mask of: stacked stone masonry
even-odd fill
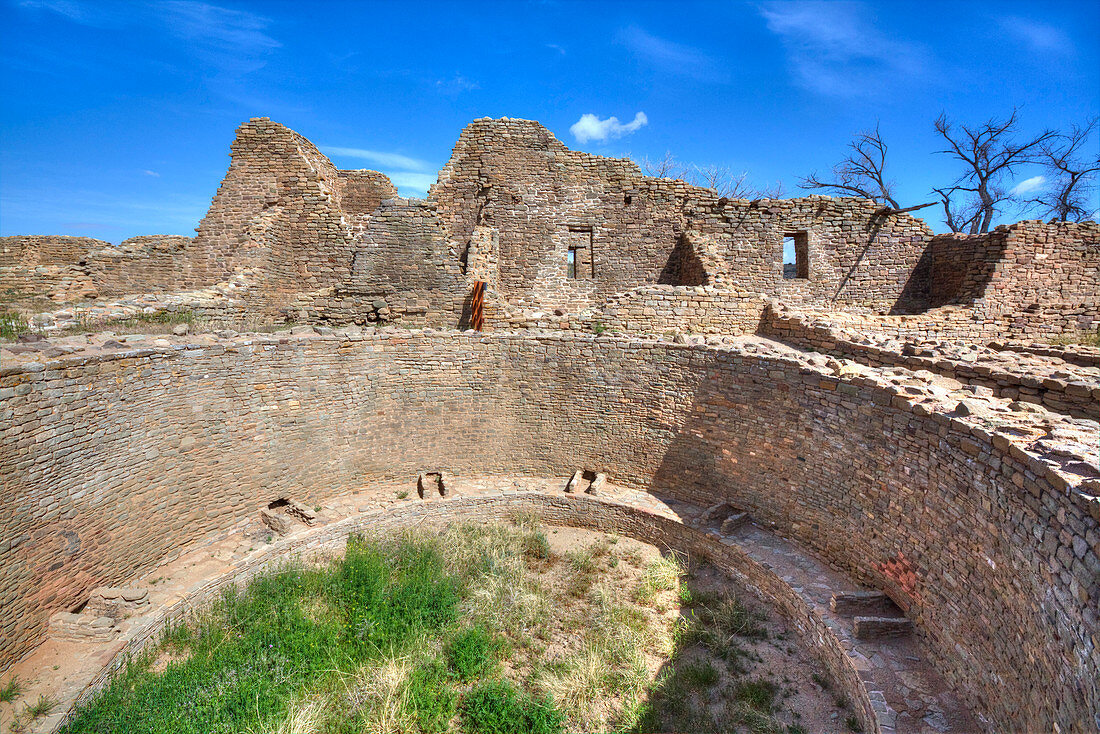
[[[598,466],[616,482],[701,505],[724,499],[874,588],[882,588],[909,613],[946,678],[997,728],[1024,721],[1040,729],[1089,721],[1098,711],[1097,607],[1100,534],[1095,448],[1065,442],[1077,426],[1060,422],[1026,437],[1004,427],[1013,416],[991,398],[991,419],[954,417],[931,397],[870,368],[844,379],[799,353],[599,337],[436,334],[387,330],[367,337],[270,338],[207,346],[148,349],[0,368],[3,476],[0,594],[4,607],[2,654],[8,662],[29,650],[44,632],[49,612],[79,604],[92,587],[117,583],[179,552],[203,536],[224,530],[281,496],[311,500],[377,478],[412,476],[434,466],[457,473],[554,474],[562,467]],[[901,586],[880,569],[903,553],[916,571],[917,587]],[[1063,454],[1071,449],[1082,454],[1068,469]]]
[[[0,343],[0,671],[27,654],[48,634],[111,640],[140,592],[115,588],[255,518],[272,502],[291,497],[302,507],[376,483],[419,476],[567,476],[578,468],[661,502],[736,508],[733,516],[772,530],[869,589],[882,591],[903,611],[935,666],[990,731],[1100,729],[1100,349],[1050,342],[1100,325],[1100,225],[1027,221],[976,236],[934,235],[922,221],[866,200],[815,196],[734,201],[683,182],[643,176],[634,162],[571,151],[535,121],[480,119],[466,126],[426,200],[403,198],[379,172],[338,170],[308,139],[264,117],[238,128],[228,171],[194,237],[135,236],[117,247],[91,238],[0,237],[0,294],[50,340]],[[200,334],[61,336],[68,327],[94,328],[164,310],[206,324]],[[888,732],[882,701],[871,699],[838,646],[829,669],[852,691],[864,726]],[[772,575],[751,580],[806,630],[821,626]],[[297,321],[291,331],[252,337],[225,328],[246,321]],[[469,332],[473,289],[483,282],[485,334]],[[450,500],[423,504],[420,513],[451,512]],[[784,242],[794,243],[798,262],[784,264]],[[693,543],[683,529],[658,531]],[[822,649],[840,643],[822,631]]]

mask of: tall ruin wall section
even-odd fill
[[[925,408],[868,377],[844,379],[793,358],[720,348],[606,338],[394,332],[360,338],[264,339],[199,347],[153,349],[0,368],[0,481],[0,605],[0,653],[8,663],[37,642],[49,613],[79,604],[90,588],[132,578],[209,534],[224,531],[280,496],[310,501],[359,488],[371,480],[441,467],[456,473],[566,475],[579,466],[598,468],[615,481],[705,506],[725,499],[869,585],[886,591],[907,609],[943,673],[995,729],[1068,727],[1100,709],[1097,602],[1100,535],[1095,503],[1002,435]],[[900,583],[890,569],[908,563],[917,583]]]
[[[907,215],[883,215],[881,205],[865,200],[812,196],[792,199],[751,201],[720,198],[715,192],[679,181],[645,176],[631,160],[599,157],[568,149],[545,128],[533,121],[482,119],[465,127],[429,198],[437,204],[449,239],[471,244],[479,227],[491,228],[499,236],[499,290],[505,300],[517,304],[566,309],[597,305],[612,294],[647,285],[717,285],[786,298],[881,308],[914,308],[927,299],[930,274],[925,252],[933,233],[923,222]],[[806,278],[783,278],[783,244],[785,235],[806,239],[809,270]],[[575,252],[575,270],[569,271],[570,252]],[[710,250],[702,258],[692,247]]]

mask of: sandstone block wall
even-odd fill
[[[363,169],[356,170],[338,170],[337,175],[340,182],[340,198],[341,206],[345,213],[352,216],[361,215],[369,215],[379,207],[382,201],[399,197],[397,189],[385,175],[379,172]]]
[[[993,320],[1003,322],[1002,336],[1047,336],[1065,331],[1092,330],[1100,323],[1100,225],[1096,222],[1068,223],[1044,223],[1037,221],[1025,221],[1008,226],[1002,226],[984,235],[939,235],[932,242],[933,275],[932,306],[955,305],[964,306],[974,311],[974,321]]]
[[[691,285],[718,284],[773,296],[890,308],[913,308],[927,300],[930,273],[925,251],[933,233],[925,224],[907,215],[879,216],[880,205],[869,201],[815,196],[785,200],[742,201],[721,199],[712,191],[675,181],[644,176],[630,160],[605,158],[569,150],[541,125],[531,121],[482,119],[466,127],[428,198],[437,203],[449,238],[468,245],[479,226],[498,230],[500,254],[499,290],[506,301],[519,306],[576,309],[597,304],[614,293],[650,284]],[[810,264],[808,280],[783,279],[783,236],[803,232],[809,237]],[[568,277],[567,254],[572,247],[584,266],[575,277]]]
[[[818,316],[766,307],[763,312],[757,332],[801,348],[843,356],[874,366],[898,366],[914,371],[926,370],[972,385],[989,388],[995,395],[1041,405],[1050,410],[1090,420],[1100,419],[1100,359],[1092,358],[1091,364],[1075,365],[1058,358],[1058,350],[1041,350],[1048,353],[1046,360],[1033,358],[1026,352],[986,349],[976,344],[963,349],[940,343],[907,343],[903,345],[893,341],[879,341],[873,332],[831,321],[827,316]]]
[[[94,249],[111,246],[109,242],[86,237],[50,236],[0,236],[0,267],[22,266],[27,267],[54,265],[74,265],[80,262],[86,253]]]
[[[111,245],[104,241],[83,237],[51,236],[0,236],[0,303],[27,304],[40,305],[43,299],[61,302],[96,296],[96,286],[81,263],[88,250]]]
[[[86,263],[89,275],[101,296],[114,296],[139,293],[161,293],[185,290],[185,260],[192,255],[188,251],[194,241],[189,237],[166,235],[148,235],[135,237],[124,241],[117,247],[109,246],[92,250],[81,258]]]
[[[0,369],[0,480],[0,601],[7,613],[0,623],[0,653],[9,661],[36,643],[50,613],[80,602],[92,587],[116,584],[171,556],[199,537],[227,528],[277,497],[319,498],[355,488],[370,478],[409,476],[440,466],[454,472],[552,475],[577,466],[594,466],[618,482],[704,505],[726,500],[905,605],[949,681],[997,728],[1071,726],[1100,710],[1097,603],[1100,598],[1100,506],[1074,485],[994,430],[931,411],[868,377],[845,381],[797,360],[726,349],[577,336],[459,335],[396,332],[363,338],[269,339],[199,348],[148,350]],[[914,583],[899,584],[886,570],[901,556],[912,566]]]

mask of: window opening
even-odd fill
[[[796,232],[783,234],[783,279],[809,279],[809,269],[808,233],[804,232]]]
[[[569,227],[567,234],[567,250],[566,254],[567,274],[567,279],[589,279],[594,278],[593,232],[591,227],[580,226],[578,227]]]

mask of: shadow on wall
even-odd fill
[[[834,294],[832,299],[834,303],[838,300],[843,292],[846,285],[858,269],[875,240],[881,229],[885,221],[885,215],[875,214],[868,218],[866,226],[868,235],[859,254],[851,266],[848,271],[840,281]],[[824,202],[819,206],[819,210],[824,206]]]
[[[678,234],[676,243],[658,277],[658,284],[680,286],[693,286],[708,285],[710,281],[704,264],[684,234]]]
[[[713,364],[696,389],[685,423],[674,429],[649,488],[656,497],[691,502],[728,503],[761,524],[823,556],[855,580],[884,592],[909,613],[941,672],[973,708],[1000,722],[1013,721],[1048,730],[1054,721],[1065,721],[1065,710],[1089,710],[1089,696],[1070,657],[1073,632],[1052,618],[1040,619],[1031,611],[1050,591],[1022,559],[1042,554],[1035,544],[1004,553],[988,528],[1012,526],[1019,521],[998,500],[1012,483],[988,464],[971,462],[964,450],[970,433],[951,426],[943,436],[941,423],[877,401],[877,391],[815,375],[775,375],[775,367],[764,362],[731,370]],[[893,559],[909,558],[919,572],[911,586],[900,584],[886,570]],[[1054,680],[1077,681],[1076,693],[1055,701],[1044,690]],[[1025,693],[1008,692],[990,682],[990,675],[1019,680]],[[958,514],[958,506],[992,506],[988,513]],[[968,579],[961,595],[953,576],[962,567]],[[997,630],[985,623],[990,618],[1004,621]],[[1039,659],[1032,659],[1034,649],[1050,651]]]
[[[931,305],[931,294],[934,259],[930,240],[906,281],[898,298],[889,310],[889,315],[896,315],[917,314],[925,312]]]
[[[970,305],[983,297],[999,263],[1003,261],[1008,242],[1008,233],[995,231],[981,235],[945,234],[935,236],[929,244],[931,255],[932,288],[930,294],[930,306],[935,307],[947,305]]]

